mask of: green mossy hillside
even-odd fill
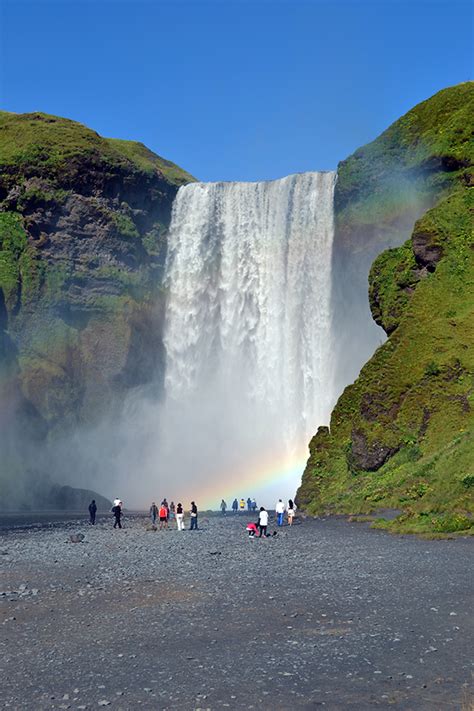
[[[39,112],[18,114],[0,111],[0,165],[5,166],[24,167],[30,174],[33,168],[52,177],[62,173],[67,174],[73,165],[94,163],[112,171],[118,169],[130,172],[136,170],[149,174],[158,174],[177,186],[193,181],[193,177],[176,165],[155,154],[140,143],[126,140],[104,138],[94,131],[79,123],[68,119]]]
[[[370,295],[375,318],[391,335],[361,370],[356,382],[346,388],[332,413],[330,428],[320,428],[310,445],[310,455],[297,498],[300,505],[312,514],[327,511],[352,514],[370,513],[377,509],[400,509],[403,513],[394,521],[379,521],[376,525],[396,531],[443,533],[468,529],[473,525],[474,495],[474,188],[458,187],[453,194],[441,201],[416,223],[411,239],[402,246],[384,253],[374,262],[370,278]]]
[[[341,388],[349,381],[356,378],[361,366],[371,355],[381,339],[381,333],[371,321],[367,292],[367,280],[372,263],[386,249],[398,248],[409,239],[416,221],[439,201],[460,190],[474,184],[474,148],[472,118],[474,114],[474,82],[469,82],[445,89],[414,107],[394,123],[371,143],[358,149],[355,153],[339,164],[334,198],[335,210],[335,230],[333,256],[333,270],[337,278],[333,281],[332,308],[340,334],[335,355],[337,385]],[[393,303],[388,314],[379,313],[380,306],[372,310],[376,323],[381,325],[384,318],[388,334],[396,327],[399,310],[408,299],[418,276],[417,269],[414,275],[414,260],[424,256],[426,269],[431,269],[439,253],[434,236],[420,230],[414,252],[405,250],[403,260],[397,252],[385,254],[377,268],[384,262],[388,270],[395,259],[397,272],[392,286],[386,279],[383,286],[372,271],[373,307],[377,289],[396,289],[399,303]]]
[[[370,225],[376,222],[381,226],[399,218],[400,213],[409,211],[411,206],[424,201],[431,202],[434,194],[437,198],[445,191],[450,192],[454,183],[459,182],[468,185],[473,184],[474,145],[472,127],[472,117],[474,113],[474,82],[467,82],[443,90],[413,108],[393,124],[374,141],[359,149],[338,167],[338,182],[336,192],[336,209],[338,222],[341,228],[346,224],[353,230],[355,224]]]
[[[19,114],[0,112],[0,408],[9,414],[9,433],[4,440],[21,442],[19,435],[28,418],[34,431],[46,436],[84,422],[92,422],[129,388],[151,381],[162,367],[161,326],[163,301],[161,281],[173,200],[179,187],[193,179],[187,172],[136,142],[104,138],[81,123],[42,113]],[[10,455],[22,471],[26,468],[20,448]],[[6,445],[0,432],[0,447]]]

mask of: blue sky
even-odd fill
[[[88,125],[103,135],[139,140],[203,180],[267,180],[300,171],[331,169],[358,147],[371,140],[409,108],[444,87],[472,78],[472,4],[465,0],[325,0],[43,0],[0,0],[0,104],[3,109],[18,112],[39,110],[72,118]]]

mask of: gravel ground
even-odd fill
[[[125,517],[123,530],[112,530],[112,520],[100,519],[96,528],[76,521],[43,528],[2,530],[0,534],[0,668],[2,683],[1,707],[19,709],[95,709],[104,705],[116,709],[288,709],[292,708],[367,709],[375,707],[401,709],[472,709],[472,540],[426,541],[411,537],[394,537],[342,519],[303,520],[271,539],[251,540],[245,534],[246,515],[200,518],[200,531],[147,531],[144,516]],[[70,533],[85,533],[82,543],[70,543]]]

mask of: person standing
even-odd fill
[[[281,499],[279,499],[276,505],[275,509],[277,516],[277,524],[280,528],[283,524],[284,513],[285,511],[285,507]]]
[[[191,504],[191,511],[190,515],[191,517],[190,530],[198,530],[198,510],[196,505],[194,501],[192,501]]]
[[[235,515],[237,513],[238,507],[238,502],[237,498],[235,498],[232,504],[232,509]]]
[[[288,502],[287,515],[288,521],[288,523],[291,527],[296,510],[296,506],[292,500],[291,499]]]
[[[224,515],[225,517],[227,506],[227,505],[224,499],[222,499],[221,501],[220,508],[223,516]]]
[[[255,498],[253,498],[251,503],[252,511],[253,512],[255,512],[257,508],[257,504]]]
[[[169,510],[166,505],[165,507],[165,502],[162,502],[162,503],[159,510],[159,518],[160,522],[159,529],[161,530],[164,528],[168,529],[168,520]]]
[[[173,500],[170,504],[169,511],[170,517],[172,520],[175,516],[176,511],[176,507],[174,502]]]
[[[115,519],[113,528],[122,528],[121,522],[122,510],[121,502],[118,502],[112,509]]]
[[[150,517],[153,525],[157,524],[156,523],[157,518],[158,514],[158,507],[157,507],[155,502],[153,501],[151,506],[150,509]]]
[[[184,515],[183,508],[181,503],[178,503],[176,509],[176,514],[177,530],[181,531],[184,530],[184,520],[183,522]]]
[[[267,532],[268,520],[268,513],[264,508],[263,506],[260,507],[259,516],[259,526],[260,532],[259,537],[266,537]]]
[[[96,516],[97,508],[95,500],[92,500],[88,508],[90,517],[90,523],[91,525],[95,525]]]
[[[248,512],[251,512],[251,508],[252,502],[250,498],[251,497],[248,497],[247,502],[247,508]]]
[[[240,511],[243,512],[245,509],[245,501],[242,497],[239,504]]]
[[[169,505],[166,498],[164,498],[161,505],[165,507],[166,508],[167,518],[167,522],[169,518]]]

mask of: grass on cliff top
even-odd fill
[[[139,165],[144,172],[152,173],[157,169],[167,178],[169,182],[175,185],[180,186],[191,182],[195,182],[195,178],[175,164],[155,154],[143,144],[135,141],[111,138],[105,140],[113,147],[137,165]]]
[[[142,144],[131,141],[104,138],[94,131],[75,121],[38,112],[23,114],[18,114],[0,111],[0,165],[35,165],[50,168],[57,167],[74,157],[92,157],[101,159],[110,165],[131,164],[141,172],[162,174],[171,184],[180,185],[192,181],[194,178],[174,164],[153,153]]]
[[[340,223],[350,222],[364,224],[381,221],[389,221],[418,201],[427,206],[433,203],[433,196],[439,196],[452,189],[453,182],[466,172],[471,173],[474,160],[474,148],[472,122],[474,111],[474,82],[467,82],[443,90],[413,108],[393,124],[374,141],[359,149],[351,156],[339,164],[335,200]]]

